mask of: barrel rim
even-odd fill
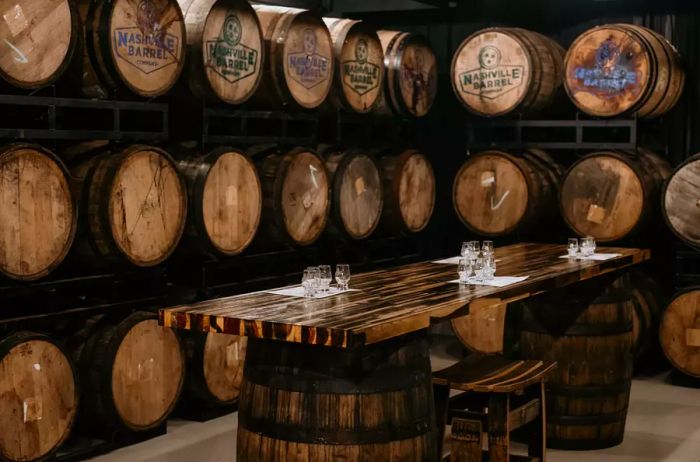
[[[700,249],[700,241],[693,243],[689,241],[686,237],[682,236],[680,232],[671,223],[666,205],[666,198],[668,191],[670,185],[677,173],[679,173],[682,169],[695,162],[700,162],[700,153],[693,155],[686,159],[674,169],[668,178],[663,183],[661,190],[661,214],[667,226],[675,236],[691,247],[698,249]]]

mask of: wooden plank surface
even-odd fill
[[[496,249],[496,257],[499,261],[497,276],[530,276],[526,281],[503,288],[480,286],[463,286],[448,282],[457,279],[456,266],[424,262],[352,276],[350,286],[360,290],[322,299],[309,300],[282,296],[261,292],[205,301],[194,304],[160,310],[160,323],[168,327],[215,332],[311,344],[349,348],[378,342],[427,328],[435,320],[462,316],[476,310],[519,300],[641,263],[650,257],[649,250],[618,248],[599,248],[600,253],[618,253],[623,255],[607,261],[573,261],[557,258],[566,253],[564,245],[538,244],[519,244]]]

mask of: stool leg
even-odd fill
[[[451,437],[450,462],[481,462],[482,458],[482,426],[481,421],[457,418],[452,418]]]
[[[444,437],[449,404],[449,398],[450,390],[449,386],[437,385],[433,385],[434,401],[435,399],[437,440],[436,444],[437,452],[437,460],[442,461],[442,454]]]
[[[509,393],[494,393],[490,395],[488,411],[489,461],[492,462],[509,462],[509,439],[510,435],[509,420]]]
[[[542,462],[546,462],[546,436],[547,432],[546,425],[547,420],[546,415],[545,390],[544,381],[537,386],[537,396],[539,400],[539,416],[531,424],[531,429],[530,440],[528,446],[528,455],[531,457],[537,457]]]

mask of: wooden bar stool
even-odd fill
[[[510,433],[519,428],[528,433],[528,457],[523,460],[544,462],[546,447],[546,411],[544,389],[544,382],[556,367],[556,363],[536,360],[512,360],[497,356],[485,356],[473,355],[450,367],[434,373],[433,378],[439,434],[438,447],[440,460],[442,456],[441,449],[445,426],[450,421],[452,426],[451,438],[452,442],[450,462],[482,462],[482,432],[488,433],[488,459],[492,462],[508,462],[512,459],[509,451]],[[459,390],[465,392],[450,398],[450,390]]]

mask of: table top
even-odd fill
[[[350,287],[360,291],[344,293],[324,299],[304,299],[259,292],[209,300],[189,305],[168,308],[160,310],[160,323],[166,327],[232,334],[317,345],[351,348],[378,342],[427,328],[437,320],[459,317],[479,309],[516,301],[638,264],[650,259],[650,250],[622,248],[597,248],[599,253],[617,253],[622,255],[606,261],[575,260],[558,258],[566,254],[565,245],[523,243],[496,249],[497,276],[530,276],[524,281],[503,288],[450,283],[458,277],[456,265],[423,262],[351,276]]]

